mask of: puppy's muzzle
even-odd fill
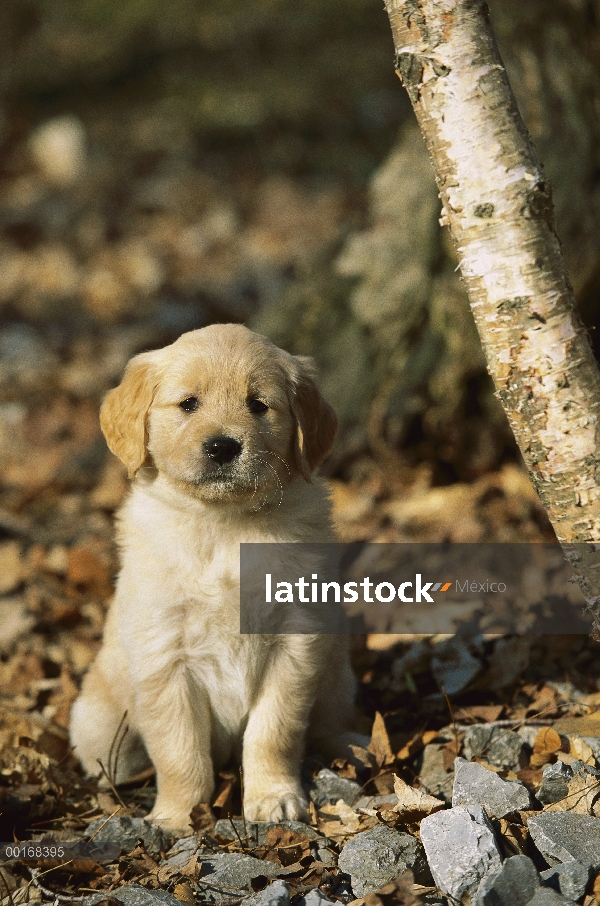
[[[204,450],[208,458],[220,465],[228,464],[241,454],[242,450],[242,444],[234,438],[223,436],[216,436],[205,441],[204,446]]]

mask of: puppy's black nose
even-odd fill
[[[221,465],[227,464],[240,454],[242,450],[242,444],[233,438],[225,436],[217,436],[207,440],[204,444],[204,449],[208,457]]]

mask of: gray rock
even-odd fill
[[[181,901],[177,899],[168,892],[160,890],[149,890],[137,885],[132,885],[126,887],[118,888],[110,892],[110,896],[116,899],[125,906],[181,906]],[[92,906],[106,899],[107,895],[105,891],[97,894],[93,894],[83,900],[83,906]]]
[[[352,890],[357,898],[365,896],[387,884],[398,874],[408,869],[412,870],[416,883],[431,885],[431,878],[422,846],[415,836],[405,833],[401,833],[384,825],[379,826],[358,834],[344,845],[338,860],[338,867],[344,872],[350,875]]]
[[[87,830],[88,837],[94,837],[94,841],[100,843],[118,843],[122,854],[128,853],[135,848],[140,838],[147,853],[154,857],[158,857],[162,851],[168,849],[172,842],[159,827],[141,818],[134,818],[126,816],[118,817],[114,816],[107,821],[105,818],[98,818],[89,824]]]
[[[358,783],[350,779],[341,777],[333,771],[328,769],[321,769],[312,781],[309,790],[309,796],[317,807],[330,803],[334,803],[341,799],[348,805],[352,805],[358,797],[361,789]]]
[[[566,797],[569,791],[569,782],[573,776],[573,771],[571,767],[558,760],[554,765],[547,765],[544,769],[542,782],[536,797],[542,804],[547,805],[558,801]]]
[[[207,851],[207,847],[201,845],[199,837],[195,834],[177,841],[166,854],[164,859],[160,863],[160,867],[167,867],[171,869],[178,869],[186,865],[192,855],[204,855]]]
[[[534,844],[551,866],[561,862],[576,860],[592,866],[597,872],[600,868],[600,818],[563,811],[545,813],[528,818],[528,827]]]
[[[431,661],[431,670],[438,687],[445,690],[448,695],[456,694],[465,688],[480,671],[482,667],[481,661],[473,655],[464,639],[458,635],[435,645],[435,653]]]
[[[520,757],[525,744],[523,738],[517,733],[502,727],[486,724],[476,724],[466,729],[463,745],[466,760],[481,757],[494,766],[515,769],[520,768]]]
[[[299,821],[283,821],[278,823],[268,822],[254,822],[246,821],[244,830],[244,822],[241,818],[221,819],[215,823],[214,834],[227,840],[236,840],[238,835],[244,841],[245,833],[252,845],[263,845],[266,841],[268,830],[273,827],[280,827],[305,836],[312,841],[324,846],[328,843],[327,838],[323,837],[312,827]],[[233,828],[232,823],[237,831],[237,836]]]
[[[202,891],[203,901],[214,902],[246,894],[250,889],[250,883],[252,879],[261,876],[271,878],[278,874],[280,867],[273,863],[255,858],[249,855],[237,853],[225,853],[201,858],[202,866],[202,873],[196,882]]]
[[[520,810],[525,810],[531,807],[531,797],[529,792],[520,781],[505,781],[495,773],[476,763],[470,763],[460,757],[455,759],[455,771],[452,800],[453,807],[462,805],[475,804],[481,805],[490,816],[501,818]]]
[[[443,744],[431,743],[424,748],[419,769],[419,779],[422,786],[432,795],[442,799],[447,802],[451,802],[454,777],[454,770],[448,771],[445,767]]]
[[[337,860],[335,854],[328,849],[323,847],[319,847],[316,854],[318,860],[327,866],[334,866],[337,864]]]
[[[298,902],[298,906],[328,906],[333,903],[320,889],[314,888],[304,895]]]
[[[523,855],[507,858],[500,870],[486,877],[482,880],[475,897],[474,906],[526,906],[533,898],[540,885],[539,875],[532,860]]]
[[[442,892],[457,900],[465,893],[474,896],[483,878],[500,869],[502,861],[492,826],[483,809],[478,805],[456,807],[430,815],[422,820],[420,828],[421,838],[435,883]]]
[[[577,900],[583,897],[590,878],[591,865],[585,865],[575,859],[557,865],[541,873],[541,877],[547,885],[557,890],[567,898],[573,900]]]
[[[554,889],[546,887],[540,887],[535,893],[533,898],[529,902],[528,906],[574,906],[573,901],[563,896]]]
[[[247,906],[289,906],[290,902],[290,892],[289,885],[285,882],[281,880],[275,880],[264,889],[244,899],[243,903]],[[316,903],[312,906],[319,906]]]

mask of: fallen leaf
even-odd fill
[[[532,755],[530,759],[530,767],[535,768],[540,767],[552,760],[554,755],[562,748],[562,739],[553,727],[542,727],[538,733],[534,742]]]
[[[595,766],[595,759],[591,747],[582,739],[578,737],[569,738],[569,754],[588,765]]]
[[[414,823],[446,807],[444,802],[420,790],[412,788],[396,775],[393,775],[394,783],[394,791],[398,799],[398,804],[391,810],[396,812],[402,821],[406,823]]]
[[[394,754],[391,748],[389,737],[385,725],[384,719],[380,713],[376,711],[372,729],[371,740],[367,749],[374,757],[378,768],[387,765],[391,765],[394,761]]]

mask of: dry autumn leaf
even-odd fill
[[[398,804],[391,809],[396,812],[402,821],[406,823],[414,823],[446,807],[444,802],[420,790],[412,788],[396,775],[393,775],[394,783],[394,791],[398,799]]]
[[[534,742],[532,755],[530,759],[530,767],[537,768],[551,761],[553,757],[562,748],[562,740],[558,733],[551,727],[542,727],[538,733]]]
[[[392,764],[394,761],[394,754],[392,750],[389,738],[382,715],[376,711],[372,729],[371,740],[368,747],[368,751],[374,756],[377,768]]]

